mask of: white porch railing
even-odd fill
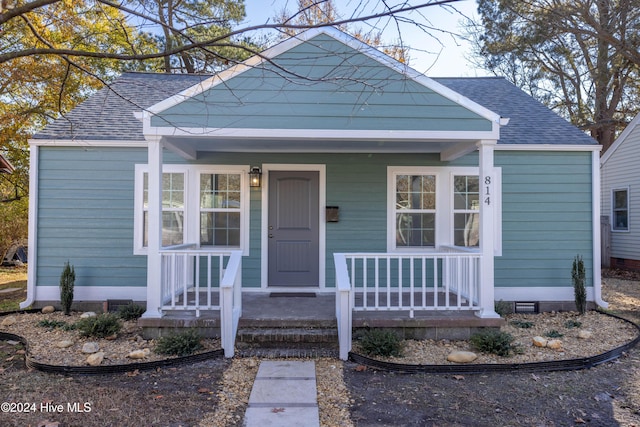
[[[357,253],[334,253],[334,259],[336,274],[336,311],[341,359],[346,360],[351,347],[352,331],[352,316],[354,311],[407,311],[412,319],[415,311],[458,310],[480,311],[480,266],[481,254],[473,250],[462,250],[452,247],[446,247],[437,253],[421,254]]]
[[[174,311],[193,311],[198,318],[203,310],[216,310],[220,312],[221,335],[222,347],[225,353],[225,357],[233,357],[237,329],[242,310],[241,276],[242,266],[242,251],[226,251],[199,249],[194,245],[180,245],[161,250],[162,268],[161,290],[162,300],[161,309],[163,313]]]

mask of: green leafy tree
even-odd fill
[[[640,109],[638,101],[640,76],[640,56],[637,50],[640,31],[640,0],[478,0],[478,10],[481,22],[474,26],[477,61],[480,65],[498,75],[503,75],[579,127],[589,132],[606,150],[614,140],[617,134]]]
[[[95,57],[75,57],[35,53],[31,55],[17,56],[4,62],[0,68],[0,121],[2,128],[0,135],[0,150],[15,168],[13,173],[0,175],[0,215],[3,219],[0,229],[0,254],[4,254],[11,243],[27,238],[28,216],[29,154],[28,139],[36,130],[67,112],[110,79],[127,67],[135,68],[136,64]],[[21,15],[19,19],[7,20],[3,25],[0,40],[0,56],[8,57],[19,51],[29,51],[36,52],[40,49],[79,49],[97,53],[105,49],[127,49],[133,47],[140,50],[152,47],[151,39],[138,33],[128,26],[124,15],[114,8],[98,9],[89,6],[87,2],[75,0],[53,3],[47,7]],[[111,25],[117,25],[122,29],[122,33],[107,31]]]
[[[139,2],[130,2],[142,4],[148,16],[158,22],[161,35],[156,36],[157,51],[164,53],[161,69],[165,72],[180,73],[191,73],[216,72],[249,57],[259,47],[240,37],[230,37],[234,26],[239,24],[245,17],[244,1],[208,0],[144,0]],[[182,49],[191,44],[199,45],[199,49]]]

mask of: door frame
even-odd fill
[[[308,292],[312,289],[324,290],[326,286],[326,223],[325,219],[326,209],[326,164],[263,164],[262,169],[261,214],[261,289],[269,289],[270,291],[289,292],[299,292],[304,291]],[[319,234],[318,238],[319,252],[318,266],[319,266],[319,288],[299,287],[268,287],[268,217],[269,195],[269,171],[318,171],[319,185],[318,199],[319,197],[319,210],[318,214],[319,228]]]

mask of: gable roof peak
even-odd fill
[[[454,91],[448,87],[420,73],[409,66],[391,57],[358,39],[332,26],[323,26],[309,29],[287,39],[257,55],[250,58],[245,61],[215,75],[165,100],[150,107],[143,113],[136,116],[144,121],[146,116],[158,114],[165,110],[183,102],[231,79],[251,69],[266,63],[304,43],[310,42],[321,35],[325,35],[364,55],[390,69],[479,115],[497,124],[507,124],[502,121],[500,115]]]

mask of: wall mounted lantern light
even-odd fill
[[[252,167],[249,173],[250,181],[250,187],[255,188],[259,188],[261,185],[261,177],[262,173],[260,168],[258,167]]]

